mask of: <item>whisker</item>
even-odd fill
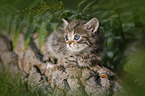
[[[65,46],[63,47],[59,50],[59,53],[64,53],[65,52],[67,48]]]
[[[66,49],[65,45],[63,48],[60,49],[62,50]]]
[[[62,49],[62,53],[63,53],[67,50],[66,49],[65,47],[63,51]]]
[[[60,47],[60,50],[57,51],[60,52],[64,49],[66,48],[64,47],[62,47],[61,49]]]

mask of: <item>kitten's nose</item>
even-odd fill
[[[72,43],[72,41],[68,41],[68,44],[71,45]]]

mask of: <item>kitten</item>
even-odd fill
[[[82,67],[89,67],[94,65],[99,64],[102,58],[103,52],[103,45],[104,45],[103,41],[104,41],[102,33],[99,30],[99,22],[97,18],[94,18],[87,22],[84,20],[75,20],[70,22],[70,23],[63,19],[64,25],[64,26],[59,28],[58,31],[53,32],[48,38],[47,43],[48,51],[50,56],[57,59],[59,64],[62,66],[67,67],[75,67],[73,66]]]

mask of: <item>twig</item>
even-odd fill
[[[119,24],[121,31],[121,35],[123,40],[125,40],[125,37],[123,29],[121,20],[120,15],[120,13],[118,11],[118,6],[116,0],[114,0],[114,10],[116,13],[118,18]]]

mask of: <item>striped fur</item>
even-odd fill
[[[94,18],[87,22],[84,20],[78,20],[72,21],[69,23],[65,20],[63,18],[64,24],[64,26],[59,28],[58,31],[53,32],[48,38],[47,45],[50,56],[58,59],[59,64],[60,64],[65,67],[72,67],[76,66],[81,67],[87,67],[99,64],[102,58],[103,52],[103,41],[104,41],[102,33],[98,30],[99,22],[96,18]],[[80,36],[81,37],[77,40],[76,41],[74,37],[76,35]],[[67,37],[69,38],[66,38]]]

